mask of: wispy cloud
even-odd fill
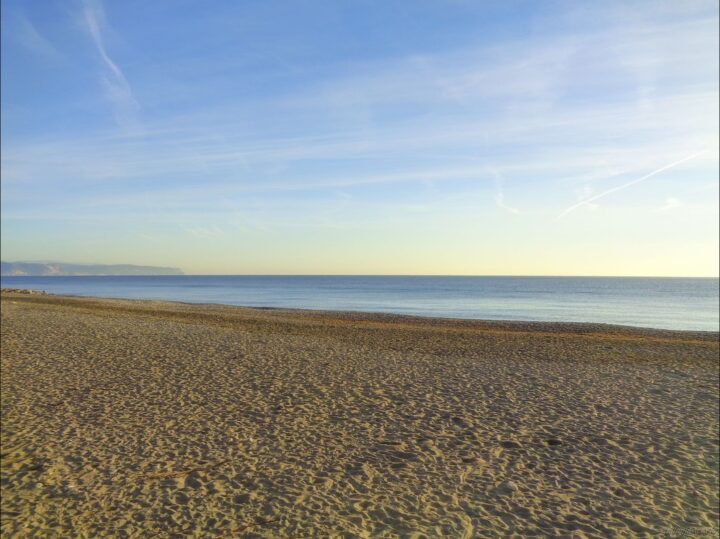
[[[49,60],[56,61],[62,60],[63,56],[53,44],[44,36],[40,33],[32,22],[28,18],[21,14],[14,16],[17,30],[16,35],[19,42],[26,48],[30,50],[34,53]]]
[[[597,200],[606,196],[642,182],[658,174],[695,158],[707,152],[706,149],[673,162],[634,180],[604,191],[598,194],[585,199],[565,209],[557,216],[557,220],[561,219],[565,216],[582,206],[588,205]]]
[[[183,227],[184,230],[189,234],[197,238],[211,238],[223,235],[224,231],[219,227],[214,225],[209,227]]]
[[[136,121],[136,114],[139,109],[139,105],[134,96],[130,84],[122,71],[109,55],[105,47],[103,34],[106,23],[103,6],[100,0],[83,0],[83,13],[86,24],[95,45],[100,58],[102,67],[101,74],[101,81],[108,97],[114,105],[116,118],[119,124],[132,127]]]
[[[496,188],[496,192],[494,197],[495,205],[500,208],[510,213],[515,214],[519,213],[518,209],[509,205],[505,201],[504,186],[505,180],[499,172],[495,171],[494,172]]]
[[[662,212],[671,210],[679,208],[684,206],[683,202],[674,197],[667,197],[663,205],[657,210]]]

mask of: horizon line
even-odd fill
[[[680,279],[720,279],[720,275],[597,275],[575,274],[379,274],[356,274],[332,273],[328,274],[308,273],[237,273],[233,274],[219,273],[183,273],[182,275],[163,274],[101,275],[0,275],[0,277],[16,277],[20,278],[27,277],[444,277],[448,278],[455,277],[491,277],[514,278],[636,278],[640,279],[647,278]],[[121,264],[125,266],[134,264]]]

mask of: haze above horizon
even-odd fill
[[[58,260],[90,264],[127,264],[178,267],[190,274],[718,276],[719,271],[718,4],[714,1],[662,2],[381,2],[235,2],[45,1],[5,0],[2,15],[2,208],[0,236],[3,260]]]

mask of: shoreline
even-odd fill
[[[720,340],[720,331],[700,330],[669,329],[606,323],[563,321],[507,320],[440,317],[369,311],[333,310],[280,307],[245,306],[220,303],[201,303],[166,300],[119,298],[62,294],[56,294],[34,289],[14,289],[2,288],[0,292],[3,297],[40,302],[54,303],[87,301],[89,305],[101,302],[134,304],[140,306],[147,304],[166,307],[166,310],[172,310],[174,305],[198,309],[198,314],[203,309],[219,309],[230,314],[233,310],[251,312],[284,314],[290,316],[295,315],[328,320],[334,319],[359,322],[401,323],[428,326],[442,326],[468,329],[555,333],[588,334],[602,333],[619,335],[623,334],[653,337],[694,337],[701,340]]]

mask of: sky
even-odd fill
[[[718,61],[718,1],[492,1],[318,0],[278,1],[2,0],[1,233],[3,260],[175,266],[194,274],[356,274],[717,276],[719,254]]]

